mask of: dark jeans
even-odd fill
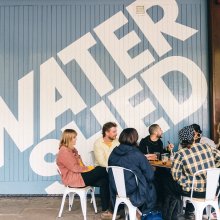
[[[110,199],[109,186],[108,175],[106,171],[106,168],[98,166],[94,168],[96,169],[90,170],[92,171],[86,172],[81,174],[86,186],[91,186],[100,187],[100,194],[102,209],[102,211],[107,211],[105,210],[109,209]]]
[[[166,198],[167,195],[172,195],[178,198],[182,197],[180,196],[185,196],[189,197],[191,196],[191,192],[187,192],[182,190],[182,188],[177,182],[173,180],[173,178],[171,174],[168,170],[159,170],[161,171],[156,174],[161,176],[160,177],[156,177],[160,180],[160,184],[157,184],[157,186],[159,185],[163,190],[163,199]],[[205,192],[193,192],[193,197],[198,198],[205,198]],[[186,212],[190,212],[194,211],[194,208],[192,204],[190,203],[188,203],[186,207]],[[156,190],[158,191],[162,190],[160,189]]]

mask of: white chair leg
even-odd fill
[[[91,198],[93,205],[95,213],[97,213],[97,209],[95,197],[95,192],[93,189],[91,193]]]
[[[185,209],[186,205],[186,201],[183,197],[182,201],[183,203],[183,211]]]
[[[200,213],[196,213],[195,220],[202,220],[203,215],[202,215],[201,211]]]
[[[129,215],[129,219],[132,220],[136,220],[136,207],[130,207],[132,206],[129,207],[128,205]]]
[[[92,187],[91,193],[94,192],[95,192],[95,187]],[[94,202],[93,201],[92,194],[91,197],[90,203]],[[97,212],[96,211],[96,213],[97,213]]]
[[[87,200],[86,196],[87,198],[87,193],[85,192],[83,192],[79,194],[80,197],[81,207],[84,219],[85,220],[87,219],[86,215],[87,211]]]
[[[142,213],[137,207],[137,213],[138,211],[139,215],[142,215]]]
[[[59,217],[63,216],[62,215],[63,210],[65,202],[65,201],[67,194],[65,193],[64,192],[63,196],[60,209],[58,216]]]
[[[129,214],[128,208],[127,205],[124,205],[125,215],[125,220],[128,220]]]
[[[212,219],[211,218],[211,207],[213,206],[208,205],[206,208],[206,213],[208,217],[208,220]]]
[[[69,195],[69,210],[70,212],[72,208],[75,195],[75,193],[71,192],[67,195]]]
[[[197,205],[195,208],[195,220],[202,220],[204,207],[202,206]]]
[[[119,204],[120,204],[118,200],[116,198],[115,208],[114,206],[114,211],[112,219],[113,220],[117,219],[116,218],[118,208]]]

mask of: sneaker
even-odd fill
[[[104,220],[111,220],[113,216],[113,214],[109,211],[108,210],[101,213],[101,219]],[[116,220],[119,219],[120,219],[120,215],[116,215]]]
[[[213,220],[217,220],[217,216],[215,212],[212,212],[211,215],[211,219]]]
[[[215,212],[212,212],[210,217],[212,217],[210,219],[213,220],[217,220],[217,216]],[[209,219],[208,217],[207,214],[202,216],[205,218],[203,219]]]
[[[195,219],[195,215],[194,212],[186,212],[185,215],[185,219],[188,220],[194,220]]]

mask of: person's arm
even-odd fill
[[[216,145],[214,141],[206,137],[204,137],[202,136],[200,140],[201,145],[202,144],[206,144],[210,146],[211,147],[216,148]]]
[[[148,161],[152,161],[157,159],[157,155],[155,154],[145,154],[145,158],[146,157]]]
[[[99,166],[103,167],[107,167],[108,165],[108,160],[105,159],[105,154],[102,148],[96,143],[94,145],[94,153],[95,159],[98,163]]]
[[[139,144],[138,149],[144,154],[148,154],[149,152],[148,153],[146,148],[145,144],[146,146],[144,139],[141,139],[140,143]]]
[[[163,153],[171,153],[172,149],[173,151],[174,145],[168,141],[168,145],[165,147],[163,151],[165,152]]]
[[[154,172],[153,168],[150,164],[148,160],[142,155],[139,155],[141,156],[137,156],[141,159],[139,160],[140,162],[140,168],[143,174],[148,182],[152,182],[154,178]]]
[[[144,139],[143,138],[140,142],[139,146],[138,147],[139,150],[144,154],[146,155],[144,156],[148,159],[146,160],[156,160],[156,155],[149,152],[149,150],[147,146],[146,147],[146,143]]]
[[[174,180],[177,181],[180,179],[182,173],[183,167],[182,160],[182,156],[178,153],[176,153],[174,159],[171,170],[171,173]]]
[[[79,158],[79,162],[81,166],[85,166],[85,165],[80,155],[79,156],[78,160]]]
[[[77,157],[73,157],[71,152],[69,151],[63,150],[60,152],[59,153],[57,161],[57,165],[61,164],[73,172],[77,173],[81,173],[89,170],[89,168],[85,166],[80,166],[80,165],[79,161]]]
[[[215,165],[218,169],[220,166],[220,151],[216,149],[212,148],[212,151],[215,162]]]

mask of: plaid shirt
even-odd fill
[[[220,167],[220,151],[216,150],[217,149],[212,148],[205,144],[202,145],[198,143],[193,145],[190,149],[186,148],[181,149],[175,154],[174,161],[172,165],[171,172],[174,180],[178,182],[181,186],[183,190],[188,192],[191,190],[193,178],[193,174],[198,171],[204,169],[216,167]],[[206,189],[206,174],[204,173],[199,174],[201,175],[197,175],[197,177],[194,183],[194,191],[200,192],[204,192]]]

